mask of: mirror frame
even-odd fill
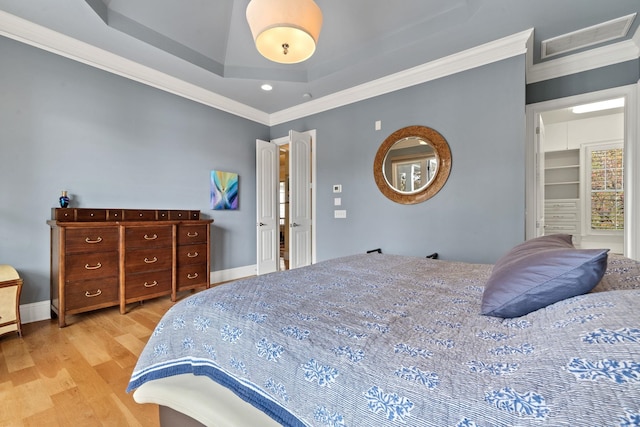
[[[386,138],[379,148],[374,159],[373,170],[375,181],[382,194],[392,201],[402,204],[413,204],[420,203],[429,199],[441,190],[448,178],[450,174],[452,164],[450,148],[445,138],[438,132],[430,127],[422,126],[410,126],[400,129],[394,132]],[[411,194],[401,193],[390,185],[385,177],[383,167],[386,156],[390,149],[396,142],[409,137],[419,138],[429,142],[434,149],[438,160],[438,165],[436,173],[433,178],[423,189]]]

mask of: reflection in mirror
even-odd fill
[[[384,173],[387,183],[400,192],[410,194],[420,191],[432,181],[437,170],[438,160],[434,147],[427,141],[418,137],[411,136],[395,142],[386,154],[383,166]]]
[[[403,204],[415,204],[426,200],[434,196],[443,187],[449,176],[451,168],[451,153],[448,144],[442,135],[432,128],[421,126],[410,126],[398,130],[390,135],[380,146],[376,155],[373,168],[374,176],[377,186],[384,195],[391,200]]]

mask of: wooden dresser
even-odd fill
[[[81,313],[106,307],[119,305],[121,314],[126,313],[126,304],[167,295],[175,302],[177,291],[193,289],[197,287],[209,287],[210,273],[210,224],[214,221],[201,219],[198,211],[63,208],[54,208],[49,223],[51,230],[51,314],[57,315],[60,328],[66,326],[66,315]]]

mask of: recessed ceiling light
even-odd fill
[[[261,89],[265,91],[271,91],[273,88],[274,87],[270,84],[266,83],[261,85]]]

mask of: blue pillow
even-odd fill
[[[496,262],[486,284],[482,299],[481,312],[484,315],[507,318],[519,317],[567,298],[587,293],[599,283],[602,278],[607,266],[608,249],[576,249],[573,245],[570,235],[556,234],[532,239],[516,246]]]

